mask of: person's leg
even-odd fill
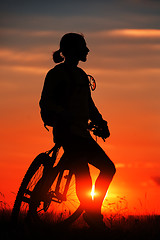
[[[110,170],[107,169],[107,171],[103,169],[104,170],[101,170],[99,175],[96,181],[95,186],[95,192],[98,194],[95,194],[94,201],[95,210],[98,212],[102,212],[101,211],[102,204],[108,190],[110,184],[115,173],[115,170],[114,169]]]
[[[109,186],[116,171],[115,166],[100,146],[92,139],[90,139],[88,146],[88,151],[89,163],[91,164],[100,170],[100,173],[96,181],[95,186],[95,192],[97,193],[94,197],[94,211],[98,213],[99,212],[100,214],[101,210],[101,207],[105,196],[107,192]]]
[[[91,178],[88,164],[86,162],[80,163],[80,161],[78,161],[77,165],[74,169],[75,174],[76,186],[76,192],[79,200],[83,208],[84,209],[88,209],[92,201],[91,194],[92,184],[92,180]]]
[[[65,153],[65,157],[67,160],[67,165],[73,170],[75,175],[76,191],[77,196],[81,204],[84,209],[88,208],[92,201],[91,194],[92,184],[92,180],[90,174],[85,148],[85,141],[83,141],[83,138],[76,137],[72,138],[71,138],[69,142],[65,142],[63,145]]]
[[[69,161],[74,169],[76,181],[76,187],[77,195],[80,201],[85,207],[86,211],[94,210],[95,212],[100,213],[102,204],[107,191],[111,181],[115,173],[115,167],[113,163],[105,153],[101,147],[91,138],[73,138],[64,145],[65,150],[68,156]],[[95,186],[95,192],[97,192],[94,199],[94,204],[92,201],[90,193],[91,193],[92,183],[91,177],[90,175],[88,163],[92,164],[94,166],[100,170],[100,173],[96,181]]]

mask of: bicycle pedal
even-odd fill
[[[64,196],[64,194],[57,192],[56,195],[57,198],[60,202],[65,201],[66,201],[66,196]]]

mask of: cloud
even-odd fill
[[[99,30],[129,28],[159,28],[160,15],[159,14],[160,7],[160,3],[153,3],[153,1],[148,4],[141,1],[114,0],[110,1],[106,0],[102,0],[96,1],[97,0],[76,1],[72,0],[68,1],[63,0],[61,1],[45,1],[39,0],[38,3],[35,1],[26,1],[20,2],[15,0],[8,3],[8,1],[2,1],[0,12],[1,12],[1,27],[24,29],[59,30],[66,31],[70,29],[70,31],[88,31]]]
[[[88,38],[89,38],[96,43],[97,42],[99,42],[101,46],[107,45],[108,44],[112,44],[113,46],[117,45],[126,46],[129,44],[141,44],[142,49],[143,47],[143,45],[146,44],[155,44],[159,45],[160,43],[160,30],[158,29],[134,29],[125,28],[121,29],[112,29],[103,31],[99,31],[87,32],[86,34]]]
[[[107,35],[109,36],[120,37],[129,37],[133,38],[131,37],[142,38],[159,38],[160,40],[160,30],[158,29],[120,29],[116,30],[112,30],[108,31]]]
[[[125,68],[158,68],[160,59],[160,30],[152,29],[114,29],[116,30],[97,31],[87,32],[89,31],[84,32],[87,42],[91,51],[89,55],[89,61],[92,57],[92,66],[96,67],[99,62],[101,62],[103,68],[108,68],[113,68],[112,67],[120,69]],[[51,55],[53,50],[58,48],[60,39],[64,33],[63,31],[47,30],[35,30],[35,31],[27,29],[19,30],[21,29],[1,29],[1,35],[3,36],[1,39],[1,46],[5,49],[11,49],[17,51],[17,56],[19,55],[18,51],[22,52],[26,52],[26,59],[29,52],[37,53],[39,50],[39,54],[44,54],[49,51]]]
[[[116,168],[125,168],[127,166],[123,163],[119,163],[115,164]]]
[[[59,32],[58,31],[50,30],[39,30],[25,29],[9,28],[1,28],[0,31],[3,36],[9,37],[10,35],[14,35],[18,37],[20,36],[31,37],[56,37]],[[62,32],[59,33],[62,34]]]

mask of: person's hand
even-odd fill
[[[108,126],[107,121],[103,120],[102,125],[101,123],[100,128],[102,132],[102,138],[106,139],[107,138],[110,136],[110,132]]]
[[[91,122],[89,124],[88,129],[93,132],[94,135],[100,137],[105,141],[105,139],[109,137],[110,135],[109,129],[108,128],[107,121],[103,120],[98,124],[95,124]]]

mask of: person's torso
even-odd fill
[[[89,115],[89,105],[88,103],[90,91],[88,78],[86,74],[82,69],[78,67],[70,68],[66,64],[62,63],[57,65],[49,71],[49,80],[50,84],[48,85],[46,84],[47,88],[51,88],[49,90],[51,96],[48,105],[52,106],[52,104],[56,105],[55,108],[62,107],[65,111],[71,120],[71,126],[70,128],[72,133],[82,136],[88,136],[88,131],[87,131]],[[47,89],[44,90],[44,95],[47,95]]]
[[[79,68],[76,68],[72,69],[66,69],[66,72],[68,76],[67,80],[68,82],[68,93],[66,99],[67,104],[66,105],[69,114],[72,120],[71,131],[76,134],[83,136],[89,135],[88,134],[87,129],[88,125],[89,113],[89,108],[88,101],[90,92],[89,87],[88,77],[87,76],[83,70]]]

